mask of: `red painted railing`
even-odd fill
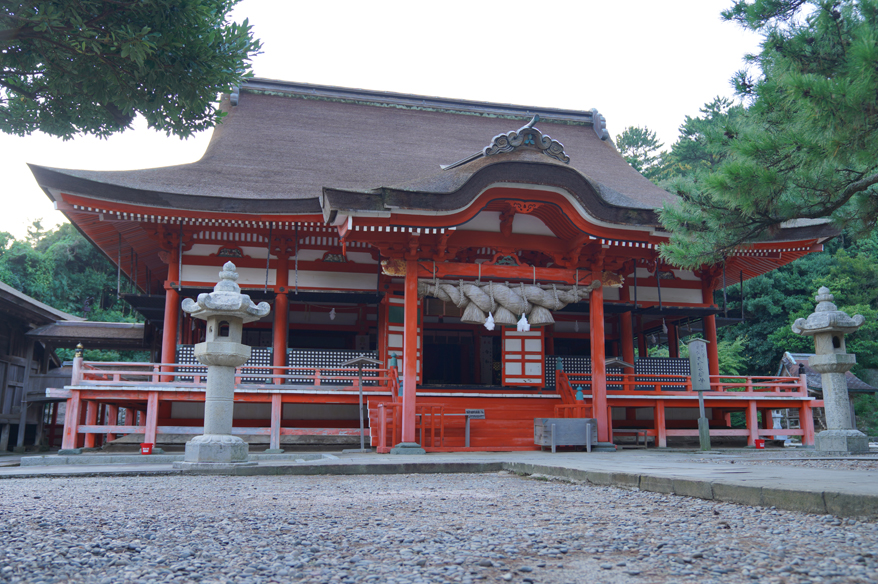
[[[204,365],[118,362],[82,362],[81,366],[74,374],[71,385],[75,386],[133,388],[140,386],[202,389],[206,387],[206,374]],[[267,366],[243,366],[236,369],[236,387],[244,389],[260,389],[277,391],[292,386],[303,386],[325,390],[350,391],[359,389],[358,368]],[[391,391],[396,401],[399,384],[396,368],[365,370],[363,392],[382,392]],[[263,383],[252,382],[248,380],[258,380]]]
[[[583,403],[578,403],[574,404],[560,404],[554,406],[554,418],[593,418],[593,409],[591,405],[587,405]]]
[[[797,396],[807,397],[807,389],[804,376],[796,377],[710,375],[710,390],[705,392],[706,395],[723,394],[730,392],[759,393],[769,393],[788,397]],[[659,392],[663,395],[694,395],[690,376],[674,375],[634,374],[609,373],[607,377],[607,395],[641,395],[648,396]],[[557,372],[556,379],[561,380],[561,384],[556,383],[556,387],[565,387],[558,392],[571,391],[573,386],[582,386],[584,391],[591,392],[591,373]],[[562,401],[566,401],[562,392]]]

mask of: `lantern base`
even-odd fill
[[[423,455],[427,453],[418,443],[408,443],[402,442],[390,450],[390,454],[397,455]]]
[[[839,454],[856,453],[869,453],[869,447],[868,438],[862,433],[854,429],[847,429],[843,430],[828,430],[818,433],[815,438],[816,451],[823,453],[835,453]]]
[[[194,437],[186,443],[184,462],[189,463],[234,464],[249,462],[249,445],[238,436],[211,434]]]

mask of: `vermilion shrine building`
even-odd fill
[[[646,431],[662,447],[669,436],[696,436],[697,401],[684,360],[678,359],[679,336],[700,332],[710,343],[711,391],[706,394],[713,436],[799,435],[812,444],[811,399],[801,378],[719,378],[716,345],[717,309],[713,291],[762,274],[818,249],[830,235],[822,225],[783,228],[773,239],[738,251],[724,263],[688,272],[662,263],[656,248],[667,240],[655,210],[674,197],[634,171],[616,150],[598,111],[572,111],[433,98],[255,79],[223,100],[226,116],[199,162],[118,173],[31,167],[39,183],[61,211],[121,269],[137,291],[124,297],[161,333],[153,364],[103,364],[77,361],[72,385],[52,394],[68,400],[65,448],[142,432],[150,443],[201,432],[205,375],[192,356],[192,345],[203,340],[202,324],[181,314],[180,301],[212,287],[224,261],[236,263],[244,292],[273,304],[270,316],[245,328],[244,342],[254,347],[252,360],[239,371],[234,432],[278,445],[293,440],[325,440],[358,434],[356,372],[338,366],[361,353],[374,356],[387,366],[370,372],[365,383],[372,445],[383,451],[400,441],[418,442],[429,450],[463,450],[464,409],[484,408],[487,419],[472,422],[471,449],[532,449],[535,417],[589,416],[597,418],[601,442],[634,430]],[[778,431],[759,425],[757,411],[798,408],[803,427]],[[645,358],[650,336],[668,340],[670,359]],[[730,428],[729,413],[746,412],[747,429]]]

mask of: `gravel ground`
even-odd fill
[[[351,582],[398,583],[442,582],[637,583],[820,582],[871,583],[878,581],[878,524],[626,490],[520,477],[504,472],[498,474],[278,477],[164,476],[4,480],[0,492],[0,582],[126,583],[131,582]]]

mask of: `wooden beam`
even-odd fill
[[[531,280],[535,279],[539,282],[558,282],[573,285],[576,280],[577,270],[573,269],[544,268],[528,266],[505,266],[451,262],[435,263],[435,277],[442,279],[471,278],[497,278],[507,280]],[[419,278],[434,278],[433,263],[421,261],[417,265],[417,274]],[[588,270],[580,269],[578,273],[580,285],[588,285],[595,279],[600,279]]]

